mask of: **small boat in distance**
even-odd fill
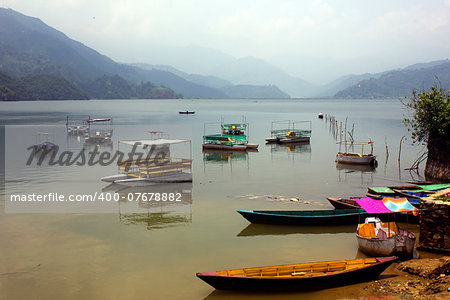
[[[356,233],[359,249],[364,253],[371,256],[389,256],[394,255],[407,258],[412,258],[415,244],[416,236],[412,233],[406,230],[400,229],[395,222],[388,222],[386,223],[382,222],[377,218],[366,218],[365,223],[358,225]]]
[[[179,114],[195,114],[195,111],[191,111],[185,110],[187,111],[179,111]]]
[[[339,146],[339,151],[336,157],[336,162],[344,164],[352,164],[371,165],[376,166],[377,164],[375,155],[373,155],[373,141],[365,142],[351,142],[347,141],[345,142],[338,142]],[[349,148],[353,149],[353,147],[359,145],[361,146],[361,153],[353,152],[348,152]],[[370,145],[371,149],[369,154],[364,154],[364,145]],[[345,147],[345,151],[341,153],[341,147],[343,144]]]
[[[237,269],[198,273],[195,275],[216,289],[223,290],[240,290],[263,291],[284,291],[295,290],[299,291],[329,288],[374,280],[398,258],[394,256],[390,257],[382,257],[306,263]]]
[[[80,135],[84,134],[89,131],[90,123],[87,121],[91,119],[90,116],[80,117],[67,115],[66,120],[66,129],[68,134],[76,135]]]
[[[319,113],[318,116],[319,119],[323,119],[324,117],[323,113]]]
[[[112,142],[113,127],[113,123],[112,118],[97,118],[93,119],[86,120],[89,125],[89,130],[85,132],[85,139],[86,143],[91,144],[107,144]]]

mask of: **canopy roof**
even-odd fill
[[[371,213],[384,213],[403,212],[401,211],[410,212],[417,212],[418,210],[408,202],[407,198],[390,198],[386,197],[381,200],[374,199],[369,197],[365,198],[355,199],[355,200],[366,212]]]
[[[148,146],[155,145],[174,144],[185,143],[190,142],[190,140],[172,139],[144,139],[140,140],[123,140],[118,142],[121,143],[133,146],[137,143],[140,143],[139,146]]]

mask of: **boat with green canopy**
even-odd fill
[[[258,144],[252,144],[248,142],[248,131],[249,123],[222,123],[205,123],[204,128],[204,132],[206,133],[206,127],[210,125],[220,125],[221,133],[216,134],[204,134],[203,139],[203,149],[228,150],[239,150],[237,151],[255,150],[258,148]]]

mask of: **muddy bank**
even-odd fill
[[[396,263],[392,265],[382,274],[378,280],[371,282],[365,284],[363,288],[366,295],[391,296],[400,299],[450,299],[450,256],[445,256],[438,258],[431,258],[415,259],[403,262]]]

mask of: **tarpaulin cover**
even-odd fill
[[[368,197],[366,198],[358,198],[354,200],[367,212],[370,213],[391,213],[392,211],[387,208],[384,204],[382,200],[378,200]]]
[[[409,212],[413,211],[415,215],[418,213],[418,209],[413,206],[408,200],[407,198],[390,198],[386,197],[382,199],[384,205],[390,210],[394,212],[400,212],[404,211]]]
[[[366,212],[371,213],[387,213],[407,211],[412,211],[416,212],[419,211],[408,202],[407,198],[390,198],[386,197],[381,200],[374,199],[369,197],[365,198],[355,199],[355,200]]]

